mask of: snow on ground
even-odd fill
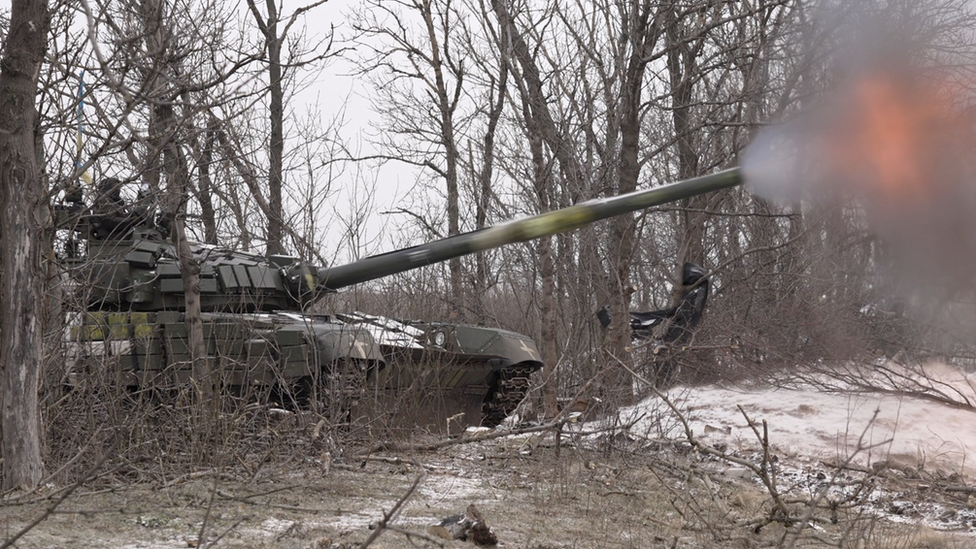
[[[842,460],[852,455],[856,462],[867,465],[883,460],[906,466],[924,465],[976,473],[976,413],[933,402],[892,396],[828,394],[798,390],[781,390],[748,392],[712,387],[695,391],[677,400],[689,408],[691,423],[696,434],[705,434],[705,426],[718,427],[718,432],[709,428],[708,439],[726,436],[748,443],[759,444],[738,406],[755,422],[766,420],[771,444],[782,452],[814,458]],[[729,428],[727,436],[721,431]]]
[[[767,421],[770,445],[785,457],[802,457],[840,463],[853,456],[853,463],[868,467],[885,461],[891,467],[920,467],[960,473],[971,479],[976,478],[976,411],[916,398],[874,394],[845,394],[820,392],[814,389],[771,389],[753,390],[730,387],[706,386],[691,388],[677,387],[668,396],[684,413],[696,437],[709,445],[729,444],[744,450],[758,448],[760,444],[739,407],[761,428],[762,421]],[[976,397],[976,392],[965,375],[947,367],[929,367],[930,371],[971,398]],[[631,409],[622,412],[621,417],[655,417],[653,410],[661,410],[660,398],[651,397]]]
[[[762,445],[749,420],[762,435],[764,421],[774,458],[773,469],[780,493],[795,495],[825,493],[828,499],[841,500],[849,496],[866,511],[894,522],[904,522],[967,535],[976,535],[976,493],[969,488],[976,479],[976,412],[968,405],[953,406],[928,399],[891,394],[842,392],[829,393],[813,388],[736,387],[712,385],[674,388],[666,396],[681,412],[697,441],[757,465],[762,461]],[[629,432],[638,439],[684,441],[684,427],[658,396],[652,396],[632,407],[621,409],[617,425],[634,423]],[[926,365],[923,377],[904,376],[915,391],[926,386],[959,403],[976,402],[976,378],[945,365]],[[735,482],[748,481],[763,490],[761,480],[750,469],[714,458],[712,471]],[[600,431],[599,421],[582,429]],[[872,471],[884,477],[877,483],[870,479]],[[871,486],[862,493],[855,491],[864,486]]]

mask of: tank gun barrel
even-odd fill
[[[649,189],[606,198],[594,199],[565,208],[514,220],[490,227],[399,250],[364,258],[345,265],[318,269],[319,285],[329,290],[337,290],[348,286],[513,243],[523,242],[576,229],[597,221],[702,194],[740,185],[744,180],[740,168],[733,168]]]

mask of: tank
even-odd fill
[[[208,365],[223,387],[238,393],[261,393],[277,399],[319,405],[346,421],[397,410],[407,402],[424,411],[427,421],[492,426],[501,422],[527,394],[530,376],[544,366],[535,342],[527,336],[501,329],[425,320],[398,319],[355,312],[322,315],[308,313],[309,306],[323,295],[353,285],[488,249],[572,230],[598,220],[742,183],[737,169],[616,197],[597,200],[337,266],[314,266],[290,256],[257,254],[194,242],[189,248],[200,269],[200,299]],[[77,388],[92,379],[137,391],[167,392],[190,383],[192,367],[185,314],[185,290],[176,247],[146,212],[126,205],[117,180],[104,180],[90,208],[81,202],[80,193],[69,192],[57,218],[66,236],[61,254],[66,289],[78,308],[66,314],[65,344],[69,384]]]

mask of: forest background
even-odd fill
[[[638,370],[625,322],[601,330],[594,313],[605,305],[618,320],[630,309],[666,308],[678,298],[680,267],[686,260],[705,266],[713,285],[705,322],[681,357],[683,382],[752,379],[787,384],[802,375],[829,386],[834,374],[887,359],[910,369],[934,358],[966,368],[973,366],[975,232],[971,223],[971,112],[976,22],[967,1],[953,0],[845,2],[770,1],[596,2],[365,1],[326,11],[324,2],[299,6],[183,0],[20,2],[6,16],[2,72],[4,139],[0,144],[3,268],[2,349],[3,487],[36,486],[45,468],[67,461],[72,452],[49,441],[58,416],[63,301],[57,290],[62,239],[51,212],[80,181],[88,203],[96,198],[94,182],[113,176],[128,182],[127,199],[143,186],[186,238],[260,253],[287,253],[324,266],[598,198],[643,189],[741,164],[750,143],[786,143],[804,152],[779,172],[791,191],[771,195],[750,187],[700,196],[584,228],[364,284],[319,303],[317,312],[356,310],[396,317],[440,319],[508,328],[535,337],[547,366],[541,377],[552,399],[571,397],[586,388],[613,406],[629,402],[635,384],[625,366]],[[853,105],[824,97],[857,98],[864,81],[897,91]],[[881,118],[882,137],[821,144],[853,134]],[[761,130],[776,122],[793,128],[763,141]],[[891,143],[902,123],[926,128]],[[357,92],[333,84],[336,73],[355,79]],[[891,95],[907,101],[879,113],[872,111]],[[888,189],[867,203],[881,183]]]

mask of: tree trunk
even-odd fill
[[[49,18],[47,3],[43,0],[13,0],[11,9],[10,32],[7,36],[0,71],[0,204],[0,259],[3,268],[0,295],[0,367],[2,371],[0,390],[0,453],[3,457],[3,491],[18,487],[34,488],[42,477],[38,388],[43,357],[42,310],[45,277],[40,262],[40,248],[43,237],[39,211],[46,207],[45,194],[35,151],[36,97],[38,76],[46,47]]]
[[[546,146],[559,163],[560,172],[568,187],[574,189],[582,188],[583,171],[570,140],[559,132],[549,110],[542,80],[532,52],[517,28],[507,5],[502,0],[492,0],[491,6],[499,22],[504,50],[514,58],[505,60],[514,77],[519,79],[518,85],[522,99],[522,106],[527,132],[533,152],[536,192],[541,201],[540,185],[545,187],[545,197],[551,192],[551,183],[541,178],[550,179],[549,170],[542,156],[542,145]],[[554,414],[558,384],[552,376],[558,352],[556,337],[554,266],[551,250],[551,238],[546,237],[540,244],[540,273],[543,278],[543,294],[540,308],[542,328],[541,351],[546,370],[547,383],[544,390],[544,399],[547,414]],[[540,204],[540,211],[548,211],[548,198]]]
[[[212,124],[205,133],[199,168],[198,199],[201,210],[200,214],[204,227],[205,243],[217,245],[217,232],[216,215],[211,194],[213,190],[213,183],[211,173],[217,131]]]
[[[283,216],[282,195],[283,173],[283,95],[281,53],[281,38],[277,33],[278,14],[275,0],[266,0],[268,12],[267,25],[264,29],[269,59],[270,95],[270,122],[271,130],[269,152],[269,205],[267,247],[267,254],[284,254],[284,248],[282,241],[283,235]]]
[[[475,198],[476,214],[475,228],[479,230],[487,227],[489,207],[491,203],[492,193],[492,183],[495,160],[495,135],[499,121],[504,109],[508,76],[508,68],[507,63],[501,63],[499,69],[499,76],[497,82],[497,93],[493,90],[494,95],[488,115],[488,124],[483,138],[482,165],[477,174],[477,193]],[[485,322],[484,297],[489,288],[490,271],[488,258],[484,252],[480,252],[475,256],[476,270],[473,295],[476,304],[474,314],[475,320],[478,324]]]
[[[448,236],[460,234],[458,171],[459,154],[455,136],[454,117],[457,93],[452,97],[448,89],[444,74],[442,57],[434,23],[434,16],[430,0],[424,0],[421,5],[430,47],[430,65],[434,72],[434,84],[438,110],[439,110],[440,138],[444,151],[445,167],[443,171],[446,188]],[[454,258],[448,261],[451,282],[452,308],[456,311],[462,311],[462,316],[468,313],[462,310],[464,303],[464,292],[462,276],[462,266],[460,258]]]
[[[283,169],[283,69],[281,61],[281,51],[282,37],[278,35],[278,14],[276,0],[266,0],[267,18],[262,17],[253,0],[247,0],[248,7],[265,41],[265,48],[268,55],[269,87],[269,118],[270,130],[267,208],[263,209],[267,218],[267,254],[284,254],[283,237],[283,216],[282,195]],[[265,202],[261,196],[255,194],[255,200]]]
[[[621,83],[620,112],[620,157],[616,190],[619,195],[636,191],[640,172],[640,153],[641,108],[643,78],[650,51],[658,40],[657,25],[651,22],[653,8],[650,1],[644,0],[639,6],[633,5],[634,12],[629,14],[631,21],[626,26],[633,29],[630,38],[633,45]],[[611,290],[611,317],[616,320],[611,324],[607,351],[629,368],[633,366],[633,358],[628,349],[631,342],[631,331],[629,323],[629,310],[632,293],[630,269],[636,246],[636,224],[632,214],[618,216],[612,223],[615,249],[613,257],[615,261],[609,286]],[[608,387],[606,396],[613,405],[628,404],[632,398],[631,375],[623,368],[614,368],[611,363],[612,373],[607,376],[613,383]]]
[[[554,374],[557,363],[554,268],[552,253],[552,237],[546,236],[538,240],[539,275],[542,281],[542,290],[539,300],[541,331],[540,351],[544,366],[543,374],[546,382],[543,388],[543,403],[546,416],[553,417],[557,412],[558,383]],[[540,212],[549,211],[549,193],[552,185],[544,156],[540,128],[527,117],[527,130],[533,162],[533,181]]]
[[[692,107],[694,84],[698,71],[696,59],[700,43],[691,44],[683,27],[684,23],[677,18],[676,8],[666,10],[666,32],[668,48],[667,63],[671,85],[672,119],[676,141],[678,164],[678,179],[685,179],[699,175],[699,163],[696,133],[699,129],[694,126]],[[696,196],[681,201],[680,228],[678,234],[679,256],[677,260],[676,276],[672,294],[672,303],[676,306],[683,294],[682,281],[682,265],[686,262],[692,262],[700,265],[704,264],[705,211],[709,198],[702,196]]]
[[[155,108],[156,122],[162,141],[157,144],[162,154],[162,169],[166,176],[166,195],[164,215],[170,223],[171,237],[177,248],[177,254],[184,290],[185,322],[187,329],[188,345],[192,364],[191,377],[195,392],[196,404],[202,409],[211,402],[214,394],[214,384],[212,368],[207,356],[207,346],[204,338],[200,295],[201,266],[191,253],[185,230],[185,207],[189,186],[189,175],[186,160],[174,138],[173,132],[176,122],[172,106],[167,102],[162,102]]]
[[[184,219],[189,187],[189,172],[185,158],[176,140],[177,124],[173,101],[177,93],[173,86],[161,78],[163,73],[152,75],[147,89],[160,91],[151,100],[155,102],[150,123],[151,144],[153,149],[147,170],[148,179],[158,185],[161,178],[165,173],[165,186],[162,215],[168,223],[172,238],[177,248],[177,256],[183,283],[185,312],[184,317],[188,335],[188,344],[191,360],[191,379],[194,386],[194,395],[196,407],[202,412],[213,401],[213,374],[210,363],[207,359],[207,349],[203,331],[200,297],[200,266],[192,254],[185,234]],[[162,58],[157,61],[177,74],[181,72],[178,67],[171,66],[178,61],[164,56],[167,52],[161,32],[151,32],[146,35],[147,51]],[[144,23],[151,29],[164,29],[166,23],[163,19],[163,0],[146,0],[146,11],[152,18]]]

